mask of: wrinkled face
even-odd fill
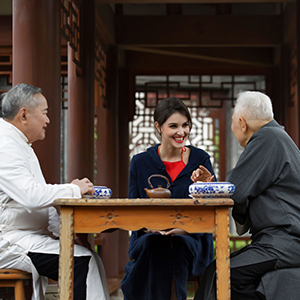
[[[29,109],[26,115],[27,125],[26,131],[25,134],[27,137],[29,141],[29,143],[33,143],[35,141],[39,140],[43,140],[45,137],[46,128],[50,121],[47,115],[48,111],[48,107],[46,98],[41,94],[40,93],[33,96],[36,97],[34,98],[39,100],[39,104],[36,108],[32,109]]]
[[[232,120],[231,129],[239,143],[242,147],[245,147],[247,145],[243,142],[245,142],[245,136],[243,130],[242,132],[242,128],[241,123],[238,116],[234,112],[232,116]]]
[[[185,144],[188,137],[189,136],[190,128],[187,117],[179,113],[174,113],[164,122],[160,129],[161,134],[162,144],[167,144],[176,148],[182,148]]]

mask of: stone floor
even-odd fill
[[[57,284],[49,284],[46,291],[46,295],[45,300],[57,300],[58,298],[58,289]],[[14,298],[13,293],[13,289],[11,288],[0,288],[0,300],[13,300]],[[120,288],[117,292],[117,295],[115,295],[111,296],[111,300],[123,300],[124,298],[121,290]],[[188,297],[187,300],[191,300],[194,298],[192,297]]]
[[[45,300],[54,300],[58,299],[58,285],[56,284],[49,284],[47,287],[46,291],[46,295]]]
[[[49,284],[46,291],[46,300],[54,300],[58,299],[58,297],[57,290],[58,292],[57,284]],[[121,290],[119,289],[116,296],[111,296],[111,300],[123,300],[124,298]]]
[[[117,296],[111,296],[111,300],[123,300],[124,299],[123,294],[120,288],[117,293]]]
[[[55,284],[51,284],[49,285],[48,285],[46,293],[46,300],[54,300],[58,299],[57,290],[57,285]],[[122,300],[124,299],[123,294],[120,288],[117,292],[117,295],[111,296],[111,300]],[[192,300],[194,298],[192,294],[191,296],[188,297],[187,300]],[[0,300],[2,300],[1,297]]]

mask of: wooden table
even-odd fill
[[[160,230],[170,228],[180,228],[191,233],[202,232],[211,233],[215,233],[216,237],[217,292],[217,300],[230,300],[230,261],[229,257],[230,253],[229,234],[229,207],[233,205],[233,200],[225,198],[218,198],[214,199],[101,199],[58,199],[54,201],[54,205],[61,205],[60,246],[59,271],[59,300],[73,300],[73,258],[74,246],[73,233],[99,233],[105,230],[111,229],[137,230],[143,227],[156,230]]]

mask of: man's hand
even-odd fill
[[[205,182],[213,182],[214,180],[214,175],[211,175],[211,174],[204,166],[200,165],[199,168],[194,171],[193,172],[191,176],[191,180],[194,182],[200,181]]]
[[[87,178],[84,178],[80,180],[78,179],[74,179],[71,183],[76,185],[79,186],[81,194],[82,195],[88,193],[92,195],[93,195],[94,191],[93,183]]]

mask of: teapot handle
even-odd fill
[[[163,175],[158,174],[154,174],[150,176],[149,175],[148,182],[148,183],[151,188],[152,189],[153,189],[153,185],[151,183],[150,179],[153,177],[159,177],[164,178],[167,182],[167,187],[165,188],[169,188],[170,186],[170,184],[168,178]]]

